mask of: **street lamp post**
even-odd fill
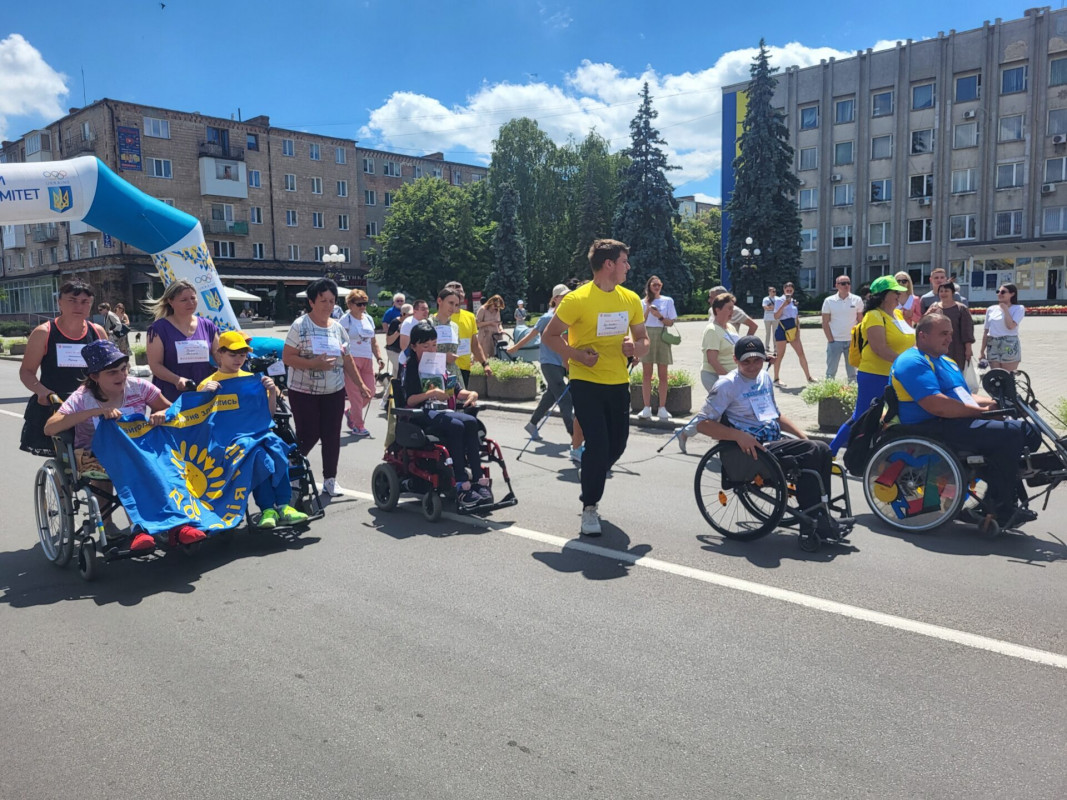
[[[343,278],[343,265],[346,261],[345,255],[340,252],[337,245],[332,244],[328,247],[328,251],[322,256],[321,260],[324,265],[326,276],[330,277],[336,281],[338,276]]]
[[[758,259],[761,254],[761,250],[757,247],[753,247],[754,241],[752,237],[746,237],[744,244],[740,252],[743,262],[741,265],[741,270],[754,270],[758,269]],[[754,302],[754,298],[751,292],[751,284],[748,288],[750,293],[748,294],[746,302],[750,305]]]

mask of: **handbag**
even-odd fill
[[[661,328],[661,334],[660,334],[662,342],[668,345],[677,345],[681,343],[682,338],[679,333],[675,332],[670,328],[665,326]]]
[[[44,425],[53,414],[52,405],[44,406],[38,402],[35,394],[29,398],[24,414],[24,424],[21,432],[20,443],[20,450],[36,455],[46,457],[51,457],[55,455],[55,449],[51,437],[44,434]]]
[[[967,361],[963,371],[964,378],[968,388],[973,394],[979,391],[980,385],[974,365],[973,359]]]
[[[782,328],[786,342],[793,342],[797,337],[799,330],[796,319],[791,318],[784,320],[780,320],[778,325]]]

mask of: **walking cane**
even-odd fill
[[[666,447],[678,437],[688,424],[690,424],[696,420],[698,416],[693,416],[687,425],[677,428],[673,436],[656,451],[657,454],[661,453]]]
[[[569,381],[564,390],[555,401],[542,418],[535,428],[539,434],[541,428],[549,418],[553,410],[557,408],[562,399],[566,396],[570,388]],[[528,440],[516,458],[516,461],[521,460],[521,458],[529,446],[534,440],[533,436],[529,436]]]

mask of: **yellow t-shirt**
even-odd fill
[[[452,315],[452,320],[458,325],[460,344],[467,340],[466,347],[468,351],[467,355],[458,357],[455,363],[458,368],[465,371],[470,370],[472,362],[472,357],[470,353],[470,342],[477,334],[477,323],[475,314],[465,309],[461,309]],[[485,354],[486,359],[494,354]]]
[[[593,368],[570,359],[569,366],[571,379],[583,380],[595,383],[611,385],[628,383],[627,359],[622,352],[622,341],[629,333],[630,326],[644,323],[644,315],[640,296],[620,285],[611,292],[604,292],[592,281],[565,295],[557,308],[555,316],[569,328],[568,339],[571,346],[578,349],[594,349],[600,356]]]
[[[212,381],[216,381],[220,382],[224,380],[239,377],[251,376],[253,373],[241,370],[236,373],[230,373],[219,371],[217,371],[205,378],[198,386],[198,390],[203,390],[204,385]]]
[[[872,327],[881,327],[885,329],[887,346],[895,353],[899,354],[915,345],[915,332],[905,320],[900,309],[895,310],[892,320],[883,310],[875,309],[865,314],[861,323],[861,330],[864,340],[868,341],[868,329]],[[877,356],[869,345],[864,345],[861,360],[858,370],[865,373],[886,376],[890,374],[892,364]],[[912,329],[909,334],[901,328]]]

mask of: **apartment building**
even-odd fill
[[[945,266],[972,300],[994,301],[998,284],[1015,282],[1024,301],[1064,299],[1067,273],[1067,10],[1028,9],[1021,20],[987,22],[975,30],[942,32],[930,40],[900,42],[892,50],[859,52],[853,59],[827,60],[808,68],[789,67],[779,74],[774,103],[785,111],[800,189],[796,198],[802,222],[801,284],[807,291],[829,292],[837,275],[849,274],[856,285],[898,270],[908,271],[917,286],[926,285],[932,267]],[[723,202],[733,190],[732,166],[744,113],[746,83],[723,88]],[[724,253],[727,235],[745,236],[744,231],[731,231],[724,212]]]

